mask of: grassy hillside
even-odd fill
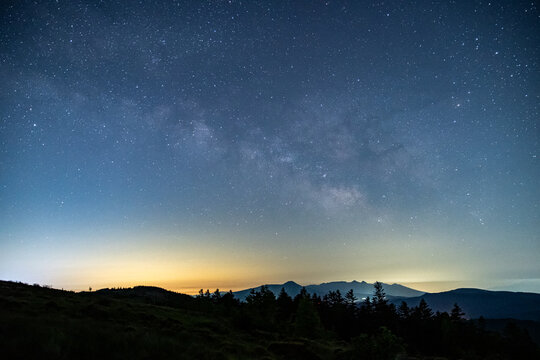
[[[503,335],[488,331],[470,321],[464,320],[459,312],[434,314],[426,304],[410,309],[399,308],[387,303],[382,292],[359,307],[354,302],[352,293],[343,298],[339,292],[331,292],[322,298],[309,294],[304,290],[293,299],[283,292],[276,298],[273,293],[264,287],[259,292],[253,291],[242,304],[230,293],[224,294],[207,292],[195,298],[153,287],[138,287],[126,289],[106,289],[93,292],[77,293],[11,282],[0,281],[0,348],[4,359],[282,359],[421,359],[437,356],[441,359],[493,359],[538,358],[540,354],[527,333],[515,326],[505,329]]]
[[[234,323],[236,319],[232,315],[201,308],[192,297],[154,288],[138,288],[126,290],[112,290],[87,293],[76,293],[9,282],[0,282],[0,342],[4,359],[70,359],[74,358],[83,359],[114,358],[123,359],[279,359],[293,355],[299,358],[334,358],[333,354],[345,350],[346,346],[337,342],[313,341],[306,339],[283,338],[278,332],[252,331]]]

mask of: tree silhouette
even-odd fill
[[[294,301],[296,303],[298,303],[299,300],[305,298],[309,298],[309,294],[306,289],[305,287],[302,287],[299,293],[295,296]]]
[[[246,298],[246,302],[251,313],[256,319],[263,328],[267,328],[273,324],[275,318],[276,304],[276,299],[274,294],[269,290],[266,285],[261,286],[259,292],[253,289],[250,293]]]
[[[451,311],[451,315],[450,316],[451,320],[455,321],[459,321],[464,319],[464,317],[465,313],[462,310],[457,303],[455,303]]]
[[[239,302],[235,297],[231,289],[230,291],[226,293],[219,299],[220,303],[224,304],[227,307],[233,307],[234,305],[238,305]]]
[[[417,318],[421,320],[428,320],[432,318],[433,316],[433,312],[429,306],[428,305],[424,298],[423,297],[420,301],[419,305],[415,308],[413,312],[416,318]]]
[[[473,360],[493,356],[490,358],[516,358],[540,358],[533,356],[526,357],[526,354],[538,354],[534,344],[527,334],[510,325],[502,337],[483,328],[482,320],[475,322],[466,320],[462,309],[456,303],[450,312],[434,312],[428,305],[425,298],[421,298],[418,305],[411,308],[404,300],[397,309],[387,298],[381,282],[375,282],[373,296],[363,300],[359,308],[352,288],[344,296],[338,291],[330,291],[322,298],[316,294],[309,294],[304,287],[292,300],[283,287],[277,298],[267,286],[263,286],[250,292],[244,303],[240,303],[231,292],[219,296],[219,289],[212,295],[201,290],[195,301],[202,305],[197,307],[206,313],[225,314],[233,317],[233,325],[248,332],[254,330],[267,334],[279,334],[275,339],[287,339],[287,336],[329,340],[334,339],[349,345],[349,350],[344,351],[340,359],[393,359],[406,348],[408,354],[422,357],[435,355],[453,359],[464,358]]]
[[[310,299],[306,298],[300,299],[296,313],[294,325],[295,331],[298,336],[313,338],[319,336],[321,331],[321,323],[319,315]]]
[[[293,301],[291,297],[287,293],[283,287],[280,292],[276,301],[277,311],[277,316],[279,321],[284,321],[288,320],[291,316],[293,312]]]
[[[410,309],[405,301],[402,301],[400,306],[398,310],[398,313],[401,319],[408,319],[410,315]]]
[[[356,305],[356,300],[358,299],[354,294],[354,293],[353,289],[351,289],[346,293],[345,298],[345,300],[348,306],[352,308],[354,308]]]
[[[370,297],[368,295],[363,302],[361,308],[363,312],[367,314],[371,314],[373,310],[373,305]]]
[[[329,302],[332,305],[341,305],[345,303],[345,301],[339,290],[339,289],[335,291],[329,291],[324,297],[325,301]]]
[[[374,284],[375,293],[374,294],[374,300],[373,298],[376,308],[377,306],[384,307],[388,302],[387,298],[386,300],[386,295],[384,291],[382,283],[381,283],[377,281]]]

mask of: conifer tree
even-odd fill
[[[415,308],[415,314],[416,312],[418,318],[422,320],[428,320],[432,318],[433,316],[433,312],[429,306],[428,305],[424,298],[422,298],[417,308]]]
[[[465,314],[462,310],[457,303],[455,303],[453,309],[452,307],[450,318],[454,321],[464,320],[463,319]]]
[[[355,306],[357,298],[354,294],[354,293],[353,289],[351,289],[346,293],[345,298],[345,300],[348,306],[353,307]]]
[[[408,319],[410,315],[410,310],[406,302],[404,301],[403,300],[398,310],[400,318],[403,319]]]

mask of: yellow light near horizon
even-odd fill
[[[117,234],[119,238],[81,238],[82,245],[66,242],[67,246],[57,246],[46,259],[41,253],[51,248],[37,247],[22,249],[12,255],[19,260],[9,265],[10,274],[14,274],[13,279],[32,283],[36,282],[76,291],[109,287],[130,287],[138,285],[151,285],[186,293],[195,294],[201,289],[239,290],[269,283],[282,283],[291,280],[303,285],[334,281],[353,280],[372,282],[378,281],[408,285],[419,290],[432,291],[448,290],[451,286],[458,287],[464,284],[455,279],[468,278],[472,269],[461,267],[458,271],[448,265],[452,261],[441,263],[440,258],[423,255],[402,245],[402,239],[388,239],[379,244],[381,248],[376,248],[373,241],[369,244],[359,243],[351,246],[346,254],[336,250],[340,247],[321,247],[311,246],[282,249],[272,242],[263,240],[254,245],[249,240],[225,234],[200,236],[196,235],[182,236],[142,234],[137,235]],[[223,247],[226,239],[228,246]]]

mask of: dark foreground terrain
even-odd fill
[[[19,283],[0,281],[0,347],[3,359],[274,359],[432,359],[437,356],[444,359],[540,359],[540,351],[526,331],[511,323],[500,324],[500,332],[488,331],[484,321],[466,321],[458,306],[450,313],[433,313],[425,301],[410,309],[406,304],[397,308],[386,301],[382,289],[377,289],[373,298],[357,304],[352,293],[331,292],[322,298],[302,291],[293,299],[284,292],[277,297],[265,288],[251,293],[242,304],[230,293],[206,292],[196,298],[152,287],[139,287],[127,289],[107,289],[94,292],[75,293]]]

